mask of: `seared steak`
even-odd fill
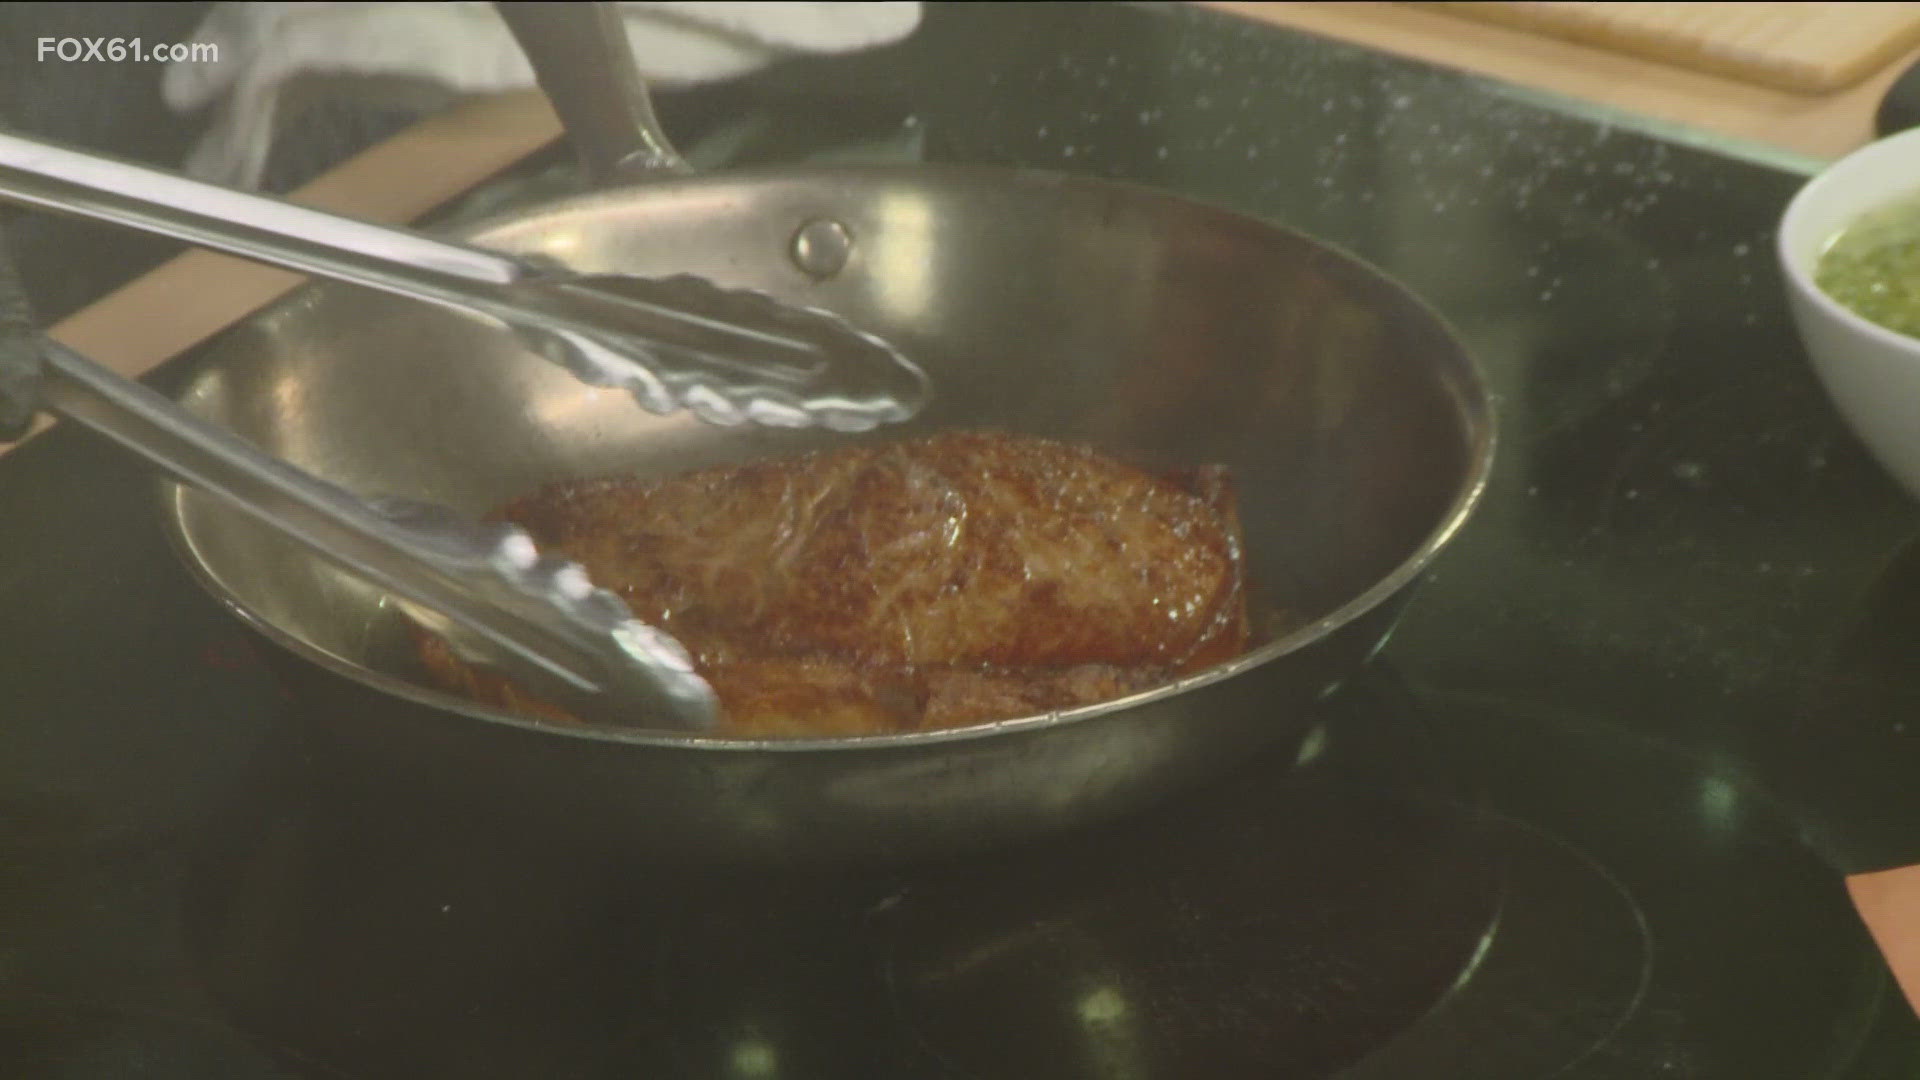
[[[657,480],[613,479],[555,484],[507,504],[497,516],[524,526],[543,549],[580,561],[597,584],[622,594],[638,617],[667,629],[685,643],[720,696],[730,729],[741,734],[842,734],[940,727],[1033,714],[1116,698],[1229,658],[1246,649],[1249,634],[1237,514],[1222,470],[1160,479],[1076,445],[1001,433],[951,432],[909,441],[852,447]],[[556,716],[561,713],[458,661],[438,641],[422,641],[428,666],[452,687],[504,707]]]

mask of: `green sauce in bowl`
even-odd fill
[[[1920,196],[1866,214],[1856,220],[1830,242],[1820,258],[1814,273],[1815,283],[1832,298],[1850,310],[1888,329],[1920,338]]]

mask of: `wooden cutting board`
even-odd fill
[[[1920,3],[1841,3],[1447,2],[1418,4],[1465,18],[1492,23],[1774,88],[1804,93],[1826,93],[1854,84],[1879,70],[1920,41]]]

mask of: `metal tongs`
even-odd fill
[[[624,388],[657,413],[686,408],[707,422],[864,429],[914,416],[929,396],[926,375],[890,347],[833,315],[689,277],[659,279],[573,274],[556,265],[361,222],[0,131],[0,198],[153,232],[246,257],[498,319],[544,355],[592,385]],[[181,480],[226,499],[291,539],[400,598],[410,614],[475,659],[490,662],[584,718],[632,725],[638,718],[695,731],[712,727],[719,713],[715,696],[674,638],[635,619],[620,597],[593,586],[580,566],[539,554],[527,534],[512,526],[476,524],[440,506],[393,498],[363,500],[200,421],[150,389],[121,377],[37,332],[10,258],[0,249],[0,440],[22,433],[38,408],[50,408],[105,434]],[[679,160],[658,130],[616,17],[608,5],[499,5],[600,180],[633,170],[676,171]],[[594,89],[622,87],[618,102]]]
[[[279,266],[490,317],[507,325],[538,352],[594,386],[625,388],[649,410],[666,414],[684,407],[708,422],[861,430],[914,417],[930,396],[926,374],[887,344],[830,312],[787,304],[751,290],[727,289],[691,275],[655,279],[608,273],[578,274],[548,260],[516,256],[356,220],[0,131],[0,198],[167,236]],[[496,7],[528,57],[595,182],[603,184],[689,170],[661,132],[613,4],[500,3]]]
[[[544,260],[508,254],[377,225],[203,182],[0,130],[0,199],[154,233],[287,268],[489,317],[507,325],[535,350],[593,386],[625,388],[648,410],[666,414],[684,407],[707,422],[862,430],[911,418],[926,403],[929,384],[923,372],[886,343],[822,309],[791,306],[759,292],[723,288],[694,275],[648,278],[614,274],[577,274]]]
[[[0,246],[0,440],[23,433],[39,408],[49,408],[104,434],[185,482],[223,497],[278,531],[402,599],[426,608],[413,614],[477,658],[500,667],[584,718],[629,725],[640,719],[697,731],[713,727],[719,711],[712,691],[675,639],[635,619],[619,596],[592,586],[578,565],[538,555],[526,533],[512,526],[476,525],[441,507],[402,499],[365,500],[260,451],[235,435],[203,424],[159,393],[122,377],[36,331],[9,254]]]

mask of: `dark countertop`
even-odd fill
[[[1554,112],[1490,83],[1210,14],[1156,5],[973,5],[936,9],[913,42],[868,56],[798,65],[666,103],[679,135],[742,116],[835,114],[837,125],[765,124],[751,156],[782,157],[912,127],[927,159],[1020,164],[1138,181],[1278,220],[1353,250],[1407,283],[1457,326],[1497,392],[1502,446],[1486,502],[1413,601],[1373,675],[1335,701],[1328,730],[1362,790],[1401,793],[1379,761],[1405,759],[1483,793],[1507,886],[1491,960],[1363,1075],[1768,1078],[1891,1075],[1920,1057],[1920,1036],[1847,908],[1840,874],[1920,860],[1915,642],[1920,512],[1856,446],[1818,389],[1788,323],[1771,251],[1773,222],[1802,178]],[[868,914],[900,906],[906,926],[960,904],[945,932],[1011,942],[1045,918],[1099,943],[1113,909],[1126,935],[1187,914],[1133,899],[1125,876],[1069,886],[1012,857],[989,868],[1034,886],[1032,906],[951,884],[966,867],[846,881],[716,882],[546,853],[541,880],[517,872],[524,847],[407,846],[410,823],[356,849],[321,814],[279,691],[245,631],[194,587],[165,546],[142,471],[83,434],[59,429],[0,460],[0,1040],[30,1075],[200,1077],[415,1075],[1039,1075],[1051,1028],[913,1022],[948,992],[991,1018],[993,984],[872,982],[848,957],[916,955]],[[1331,997],[1277,992],[1264,968],[1236,995],[1177,948],[1140,970],[1096,953],[1175,1026],[1151,1026],[1055,1075],[1181,1075],[1171,1062],[1212,1061],[1214,1074],[1323,1075],[1354,1049],[1317,1044],[1312,1066],[1258,1037],[1281,1013],[1351,1030]],[[1465,833],[1382,826],[1309,847],[1328,880],[1425,897],[1424,889],[1369,876],[1419,861],[1332,857],[1423,835],[1440,852]],[[1179,863],[1192,903],[1248,919],[1277,882]],[[1080,946],[1022,957],[1028,989],[1090,961]],[[1273,821],[1314,820],[1251,789],[1213,796]],[[715,1019],[745,995],[764,1025],[729,1043]],[[737,899],[776,888],[810,914],[791,924]],[[1152,994],[1177,984],[1210,1007],[1191,1016]],[[1209,956],[1267,933],[1190,940]],[[1472,912],[1478,892],[1454,890],[1431,910]],[[1424,736],[1368,736],[1408,715]],[[1307,892],[1274,901],[1300,926]]]

